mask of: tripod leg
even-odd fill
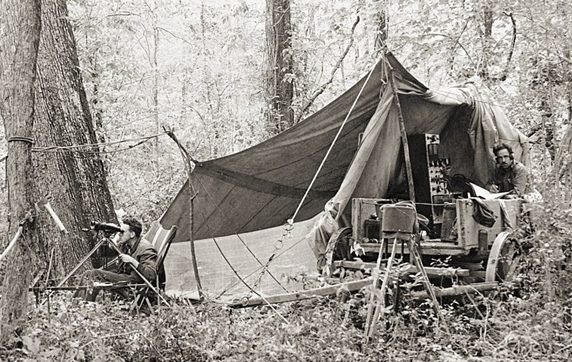
[[[59,288],[63,286],[64,283],[68,281],[70,277],[74,275],[81,266],[96,252],[100,246],[104,244],[106,241],[105,239],[101,239],[83,259],[75,266],[73,270],[68,273],[58,284],[55,288]],[[48,308],[49,310],[49,299],[52,293],[53,293],[53,289],[47,294]],[[41,304],[43,305],[46,300],[44,300]]]
[[[382,238],[376,265],[372,272],[373,280],[369,303],[367,312],[366,323],[366,336],[368,333],[373,315],[374,307],[375,307],[376,295],[379,285],[379,279],[381,270],[381,261],[383,256],[383,252],[385,239]]]
[[[100,246],[104,244],[106,241],[105,239],[101,239],[83,259],[75,266],[73,270],[68,273],[60,283],[58,283],[57,287],[61,287],[70,277],[74,275],[81,266],[98,250]]]
[[[381,313],[382,317],[385,312],[385,295],[389,281],[390,274],[393,262],[395,258],[397,242],[397,239],[393,239],[393,245],[392,249],[391,254],[387,262],[385,273],[381,288],[375,309],[373,317],[371,321],[371,325],[368,331],[367,338],[371,339],[376,331],[377,323],[380,317]]]
[[[421,256],[417,248],[417,245],[414,239],[411,239],[409,245],[410,243],[410,253],[416,266],[422,277],[422,282],[432,302],[435,313],[442,323],[443,326],[448,333],[449,329],[438,303],[433,287],[426,272],[422,262]]]

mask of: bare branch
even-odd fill
[[[315,91],[309,100],[300,112],[297,118],[295,123],[298,123],[306,112],[317,98],[319,96],[324,92],[328,85],[332,83],[336,72],[337,72],[350,49],[353,45],[354,39],[354,33],[357,26],[360,21],[360,17],[358,16],[352,27],[350,37],[350,41],[345,50],[336,64],[331,73],[330,78]]]
[[[507,57],[506,65],[503,74],[499,77],[501,80],[505,80],[508,75],[509,69],[510,69],[510,65],[514,51],[516,42],[517,32],[516,21],[512,13],[508,13],[504,12],[504,15],[508,16],[511,19],[513,32],[512,36],[512,40],[508,56]]]

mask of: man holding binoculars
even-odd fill
[[[121,222],[119,233],[118,246],[121,251],[118,256],[118,265],[110,270],[96,269],[87,271],[83,273],[80,279],[80,285],[86,284],[93,287],[94,282],[125,283],[143,283],[141,275],[149,281],[154,282],[157,276],[157,252],[147,240],[141,238],[142,226],[140,222],[134,218],[126,217]],[[95,300],[100,289],[94,288],[83,288],[77,290],[73,297],[83,298],[88,301],[95,301]],[[159,273],[159,282],[162,283],[165,279],[165,274],[162,269]],[[123,289],[117,289],[118,294],[125,296]]]

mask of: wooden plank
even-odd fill
[[[87,289],[92,289],[111,290],[116,289],[137,288],[146,287],[146,284],[135,284],[115,283],[117,284],[109,283],[97,283],[93,285],[64,286],[59,286],[37,287],[29,287],[28,291],[41,291],[39,292],[48,291],[71,291]]]
[[[482,270],[473,270],[471,271],[470,272],[470,276],[473,277],[480,278],[484,279],[486,274],[486,271]]]
[[[429,276],[467,276],[471,275],[470,270],[466,269],[459,268],[445,267],[424,267],[424,268]],[[367,270],[375,267],[376,263],[371,262],[355,261],[335,261],[334,264],[337,267],[343,267],[349,269]],[[412,265],[411,264],[411,268],[407,271],[413,273],[417,272],[417,268]]]
[[[449,276],[462,276],[460,277],[469,276],[471,272],[467,269],[456,268],[448,267],[424,267],[425,270],[427,274],[428,275],[432,277]]]
[[[421,249],[422,255],[449,255],[453,256],[462,255],[467,255],[469,251],[459,247],[452,243],[448,242],[421,242]],[[366,253],[377,253],[379,248],[379,243],[359,243]],[[406,247],[404,254],[408,255],[409,253]]]
[[[461,295],[467,293],[472,293],[486,291],[495,289],[499,286],[497,282],[484,282],[482,283],[477,283],[466,285],[462,285],[454,286],[446,288],[434,288],[435,294],[437,297],[454,296]],[[414,298],[417,299],[424,299],[429,297],[426,291],[414,291],[409,294]]]
[[[290,293],[281,294],[264,297],[265,298],[259,297],[252,298],[243,301],[241,300],[227,304],[231,307],[240,307],[255,306],[267,304],[275,304],[307,299],[316,297],[336,294],[340,288],[344,288],[350,291],[350,292],[359,290],[364,287],[369,285],[373,282],[373,278],[369,277],[364,279],[327,286],[324,287]]]
[[[443,256],[461,256],[469,254],[469,250],[464,250],[456,248],[449,249],[433,248],[426,248],[422,246],[421,248],[422,250],[422,255]]]
[[[372,269],[376,267],[376,263],[372,262],[354,261],[348,261],[345,260],[341,261],[334,261],[334,266],[337,267],[341,267],[349,269],[360,270],[364,269],[362,270]],[[384,267],[385,263],[383,262],[380,266]]]
[[[323,296],[332,295],[336,294],[339,289],[344,287],[351,292],[356,291],[371,284],[374,279],[370,277],[360,280],[354,281],[308,290],[290,293],[275,295],[262,298],[261,297],[251,298],[247,300],[229,303],[228,306],[236,308],[239,307],[246,307],[257,306],[267,304],[276,304],[308,299]],[[476,283],[468,285],[455,286],[447,288],[434,288],[435,294],[438,297],[453,296],[496,289],[498,286],[498,282],[490,282],[486,283]],[[414,291],[409,294],[416,299],[421,299],[428,298],[427,291]]]

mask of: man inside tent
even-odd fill
[[[529,171],[523,164],[515,160],[513,151],[511,147],[503,142],[493,147],[493,152],[495,156],[496,164],[494,178],[490,183],[489,191],[494,192],[514,192],[516,196],[521,197],[530,191]]]

